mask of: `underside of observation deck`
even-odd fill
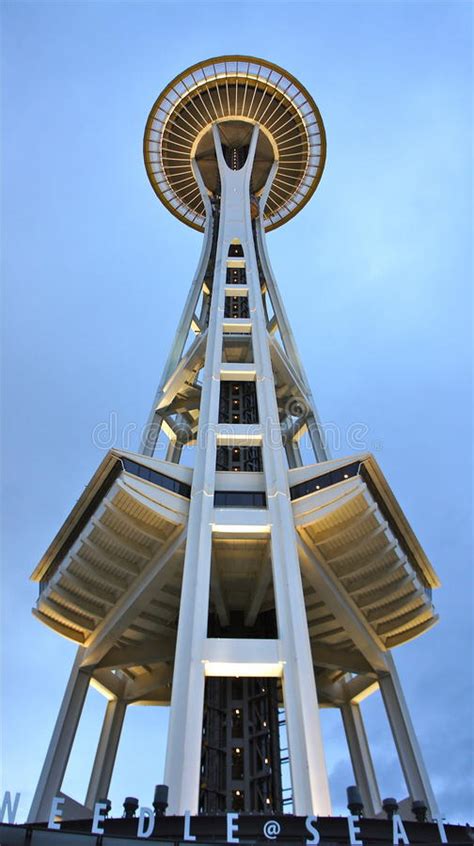
[[[142,697],[163,705],[169,701],[180,597],[187,518],[193,470],[173,463],[113,450],[104,460],[32,577],[40,582],[40,593],[34,613],[53,630],[88,647],[90,664],[126,667],[133,680],[146,672],[149,664],[161,664],[163,684],[149,685]],[[431,599],[431,589],[439,583],[372,456],[365,454],[359,457],[311,465],[288,471],[297,534],[308,625],[316,673],[324,683],[342,677],[345,671],[373,670],[353,619],[382,651],[412,639],[437,622]],[[255,637],[256,620],[273,619],[258,636],[277,637],[269,535],[270,529],[261,473],[223,473],[217,474],[210,598],[210,637]]]
[[[214,123],[219,125],[223,146],[229,151],[246,151],[253,127],[259,125],[260,136],[252,174],[252,189],[257,198],[260,194],[273,162],[278,162],[278,169],[264,209],[264,226],[268,230],[278,227],[297,213],[306,203],[317,188],[325,164],[326,144],[324,126],[318,109],[313,99],[303,86],[286,71],[267,61],[243,56],[224,56],[205,61],[189,68],[173,80],[159,96],[150,113],[145,131],[144,150],[147,172],[152,185],[159,198],[175,216],[194,228],[204,230],[206,212],[193,170],[193,160],[198,164],[210,197],[219,195],[219,181],[211,130]]]

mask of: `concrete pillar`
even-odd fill
[[[85,801],[85,806],[92,809],[97,801],[102,798],[107,798],[114,766],[126,709],[126,704],[123,700],[115,699],[108,702],[93,766]]]
[[[439,812],[419,745],[409,713],[393,658],[391,654],[387,652],[386,659],[389,673],[379,675],[379,683],[382,696],[408,790],[411,800],[423,800],[426,804],[431,818],[439,818]]]
[[[81,662],[85,650],[80,646],[76,656],[60,709],[28,817],[27,822],[43,821],[48,819],[53,798],[59,793],[81,715],[89,684],[90,676],[90,671],[81,669]]]
[[[361,794],[365,815],[371,817],[376,816],[382,809],[380,795],[361,712],[359,704],[348,702],[341,707],[341,713],[356,783]]]

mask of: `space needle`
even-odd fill
[[[359,704],[364,698],[380,690],[411,802],[423,802],[431,819],[439,814],[391,652],[425,632],[437,621],[431,594],[440,582],[372,453],[331,459],[311,390],[267,252],[266,235],[300,213],[318,187],[325,165],[326,139],[322,118],[312,97],[290,73],[266,60],[243,56],[222,56],[195,64],[174,78],[156,100],[145,127],[144,154],[147,173],[156,196],[177,219],[204,234],[201,254],[137,453],[113,448],[106,455],[32,575],[41,588],[33,613],[55,632],[77,643],[77,653],[30,812],[30,821],[47,819],[52,799],[59,794],[89,685],[95,686],[108,700],[85,799],[68,797],[64,815],[90,811],[108,793],[126,709],[148,704],[170,708],[165,774],[170,814],[216,815],[228,811],[261,814],[331,815],[331,800],[320,720],[322,707],[340,710],[355,781],[368,817],[381,813],[380,791]],[[180,279],[162,279],[164,321],[166,286],[180,285]],[[309,463],[300,447],[303,438],[312,449]]]

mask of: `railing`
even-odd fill
[[[360,462],[356,462],[341,468],[340,468],[306,481],[290,487],[290,494],[291,500],[295,500],[325,488],[346,480],[359,474]]]
[[[147,467],[127,458],[123,458],[122,462],[124,470],[138,477],[151,482],[165,489],[189,499],[191,495],[191,486],[187,484]]]

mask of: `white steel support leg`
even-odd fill
[[[80,669],[84,650],[81,646],[76,656],[60,709],[28,817],[28,822],[43,821],[48,819],[53,798],[58,795],[67,765],[89,685],[90,671]]]
[[[285,447],[289,468],[292,469],[297,467],[301,467],[303,463],[302,460],[299,445],[295,440],[288,442]]]
[[[175,656],[164,781],[169,787],[169,814],[182,814],[187,810],[197,814],[198,806],[204,696],[204,666],[202,660],[202,648],[207,632],[212,540],[212,519],[213,495],[202,487],[199,491],[195,474],[193,486],[184,566],[177,640]],[[215,464],[215,448],[208,447],[207,453],[212,455]],[[205,391],[203,385],[203,401]]]
[[[161,424],[161,418],[155,411],[164,386],[178,364],[182,355],[191,326],[192,321],[202,290],[203,281],[210,255],[212,243],[212,218],[210,201],[206,190],[201,191],[206,212],[206,227],[204,240],[197,270],[188,295],[176,333],[174,341],[164,368],[152,408],[149,415],[148,420],[143,432],[139,451],[146,456],[153,455],[160,432]],[[200,176],[193,162],[193,170],[198,181]]]
[[[315,455],[317,461],[324,461],[330,458],[329,452],[326,445],[321,423],[314,401],[309,383],[297,347],[296,343],[286,312],[271,265],[266,246],[263,222],[263,211],[270,189],[272,180],[277,170],[277,162],[273,167],[261,198],[261,207],[262,213],[257,223],[256,230],[260,257],[266,280],[268,291],[272,304],[285,351],[292,364],[296,370],[305,386],[310,405],[307,421],[308,432],[310,437]]]
[[[126,704],[123,700],[115,699],[108,702],[105,714],[101,733],[93,766],[85,801],[85,806],[91,809],[98,800],[107,798],[124,720],[126,708]]]
[[[385,707],[409,793],[412,800],[423,800],[427,806],[429,813],[433,819],[437,819],[439,814],[437,804],[431,786],[428,774],[424,764],[421,751],[408,710],[396,668],[391,654],[387,653],[386,658],[389,669],[388,673],[379,675],[379,684]]]
[[[372,759],[361,713],[360,706],[355,703],[348,702],[341,707],[341,713],[356,782],[362,797],[365,815],[371,817],[376,816],[382,809],[380,795]]]
[[[283,689],[292,782],[294,812],[299,815],[316,814],[325,816],[331,814],[331,805],[316,689],[298,557],[296,552],[291,505],[287,496],[279,492],[273,495],[269,503],[272,526],[272,555],[273,575],[281,655],[284,665]]]
[[[171,440],[168,446],[166,457],[166,461],[174,463],[179,463],[183,447],[183,443],[179,441],[175,440]]]
[[[218,418],[222,348],[222,322],[224,307],[226,265],[220,258],[222,251],[218,242],[208,333],[208,338],[202,388],[196,461],[193,478],[176,647],[164,779],[169,788],[168,814],[183,814],[187,809],[194,813],[198,811],[205,678],[202,651],[207,632],[211,568],[213,508],[216,461],[216,439],[215,428]],[[195,174],[202,193],[209,203],[200,173],[196,169]],[[206,238],[210,239],[212,229],[208,226]]]

